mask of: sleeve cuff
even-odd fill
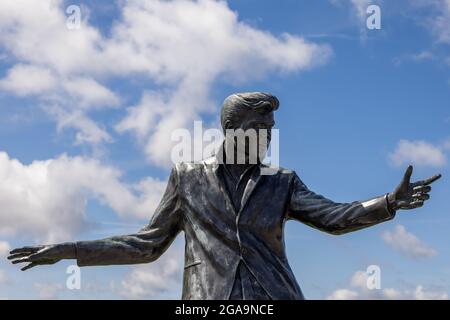
[[[381,222],[382,221],[386,221],[395,218],[395,211],[390,209],[387,197],[387,193],[386,195],[381,196],[367,201],[361,202],[361,204],[368,214],[367,214],[366,218],[373,221],[373,222],[377,221]]]

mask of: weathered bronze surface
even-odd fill
[[[9,258],[14,263],[29,263],[21,270],[26,270],[37,265],[52,264],[62,259],[76,259],[79,266],[111,265],[148,263],[156,260],[164,253],[178,234],[183,230],[185,237],[185,263],[182,299],[303,299],[303,295],[290,268],[286,257],[284,239],[284,225],[287,220],[296,220],[322,231],[337,235],[362,229],[394,218],[396,210],[420,208],[429,197],[430,184],[441,177],[437,175],[422,181],[410,183],[413,167],[409,166],[400,184],[393,192],[368,200],[349,203],[336,203],[309,190],[295,172],[287,169],[277,168],[276,174],[262,176],[261,171],[266,166],[259,162],[255,164],[236,164],[225,161],[222,153],[223,147],[217,156],[195,163],[178,163],[172,170],[166,191],[149,224],[138,233],[99,240],[20,248],[12,251]],[[267,142],[270,143],[270,131],[274,124],[274,111],[280,106],[276,97],[263,93],[244,93],[230,96],[226,99],[222,108],[222,125],[224,130],[230,129],[255,130],[265,129],[269,131]],[[227,141],[234,145],[235,141]]]

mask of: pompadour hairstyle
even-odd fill
[[[243,112],[248,112],[249,110],[253,110],[262,114],[273,112],[279,108],[279,100],[273,95],[268,93],[258,92],[248,92],[246,93],[236,93],[229,96],[225,99],[222,106],[221,115],[221,121],[222,127],[225,131],[225,122],[229,120],[234,124],[238,123],[240,119]]]

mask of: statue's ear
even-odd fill
[[[224,124],[224,128],[223,128],[225,131],[231,129],[233,129],[233,126],[231,121],[230,120],[226,120]]]

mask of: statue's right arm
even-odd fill
[[[14,263],[29,263],[21,270],[26,270],[37,265],[52,264],[64,259],[76,259],[79,266],[134,264],[151,262],[157,259],[170,245],[177,235],[181,231],[182,219],[178,189],[178,180],[175,168],[172,172],[164,195],[149,224],[137,233],[98,240],[73,242],[59,244],[20,248],[11,251],[8,258]]]

